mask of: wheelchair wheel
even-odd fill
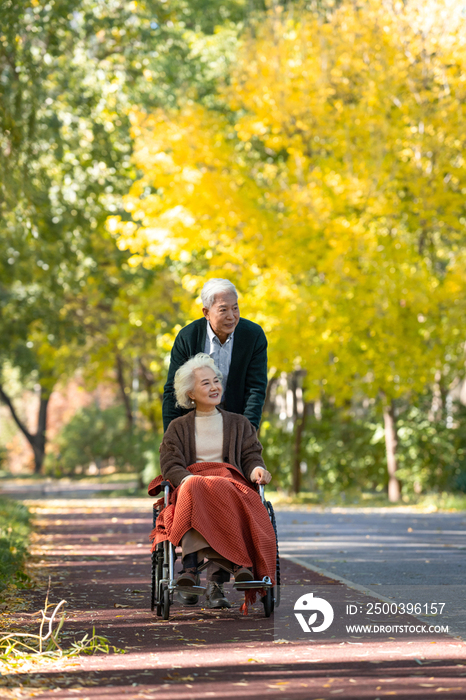
[[[153,611],[155,606],[156,595],[157,589],[156,570],[157,562],[157,556],[156,552],[152,552],[151,557],[151,611]]]
[[[151,601],[151,611],[156,607],[156,614],[161,617],[162,614],[162,605],[161,594],[162,594],[160,581],[163,579],[163,546],[159,544],[156,550],[152,555],[152,578]]]
[[[271,613],[273,612],[274,606],[274,599],[273,590],[274,589],[270,588],[266,590],[266,595],[262,597],[262,602],[264,606],[264,613],[266,618],[270,617]]]
[[[267,510],[275,533],[276,541],[276,574],[275,578],[276,582],[273,588],[272,601],[273,601],[272,610],[275,606],[278,608],[280,601],[280,562],[279,553],[278,538],[275,514],[273,507],[270,501],[267,501],[266,504]]]
[[[162,616],[163,620],[169,620],[170,600],[169,588],[164,588],[162,593],[161,600]]]

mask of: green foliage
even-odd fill
[[[321,419],[309,418],[303,435],[301,461],[307,465],[307,471],[302,474],[302,487],[304,491],[318,492],[327,495],[336,495],[346,492],[386,492],[387,482],[384,430],[380,415],[374,406],[365,410],[363,417],[356,417],[352,410],[326,404]],[[409,497],[423,493],[450,491],[466,492],[466,408],[455,406],[453,415],[452,427],[448,427],[445,420],[432,420],[429,414],[431,395],[418,398],[415,405],[399,401],[397,405],[397,422],[398,440],[397,457],[399,465],[397,476],[401,480],[403,496]],[[294,440],[294,433],[279,421],[264,420],[261,427],[260,439],[264,447],[264,458],[274,478],[272,485],[290,488]]]
[[[164,265],[153,271],[128,268],[128,253],[119,250],[103,225],[108,215],[120,211],[120,199],[136,175],[131,159],[130,113],[134,103],[150,109],[175,103],[178,95],[194,94],[207,98],[218,81],[223,79],[234,53],[241,20],[253,6],[238,0],[216,3],[146,0],[136,2],[125,0],[34,1],[6,0],[1,6],[2,30],[0,41],[0,354],[0,370],[5,361],[19,370],[25,386],[40,384],[45,402],[59,379],[66,380],[80,364],[88,367],[95,378],[114,376],[115,359],[130,366],[137,357],[142,363],[148,397],[143,410],[155,426],[157,416],[155,397],[161,386],[160,370],[166,350],[157,336],[168,334],[180,319],[179,302],[171,270]]]
[[[454,416],[456,423],[456,437],[455,441],[456,453],[456,467],[453,480],[453,489],[458,492],[465,493],[466,495],[466,407],[462,406],[457,407],[456,415]]]
[[[293,432],[287,429],[273,416],[268,416],[261,422],[259,439],[263,447],[263,457],[268,469],[271,473],[273,477],[272,485],[274,489],[278,486],[284,488],[288,488],[291,483],[291,472],[293,441]]]
[[[30,515],[28,509],[23,505],[0,496],[0,591],[4,589],[9,583],[14,582],[20,589],[28,584],[30,578],[21,570],[26,557],[30,530]]]
[[[7,462],[8,452],[6,448],[2,445],[0,445],[0,473],[5,465],[6,466]]]
[[[92,462],[103,467],[112,462],[118,470],[131,469],[140,472],[147,466],[148,458],[158,447],[158,437],[137,427],[130,431],[127,426],[125,414],[123,407],[117,406],[102,410],[92,406],[81,410],[65,425],[55,441],[56,452],[52,452],[46,456],[45,472],[55,476],[74,475],[78,467],[87,468]]]
[[[344,409],[327,406],[324,410],[320,420],[314,417],[308,419],[302,440],[301,463],[306,465],[306,470],[302,475],[302,489],[328,494],[336,494],[349,489],[375,490],[384,488],[386,484],[385,450],[382,431],[381,440],[376,437],[380,428],[371,418],[357,419]],[[294,432],[278,422],[264,421],[261,427],[260,439],[264,447],[264,459],[274,478],[273,484],[286,488],[291,487],[291,476],[294,445]]]
[[[446,490],[461,490],[461,480],[466,467],[464,437],[466,426],[466,412],[458,408],[455,414],[455,421],[452,427],[447,427],[445,420],[434,421],[429,419],[427,408],[421,400],[419,405],[406,407],[401,411],[397,420],[398,436],[398,457],[399,469],[397,475],[402,483],[403,493],[410,494],[432,491],[439,492]]]
[[[382,431],[381,439],[377,438],[379,425],[373,421],[374,417],[370,415],[364,419],[355,417],[343,409],[328,407],[324,408],[320,421],[313,417],[307,426],[304,439],[303,461],[307,463],[307,471],[303,476],[303,482],[308,484],[309,488],[327,493],[336,493],[350,489],[374,490],[386,488],[386,473],[385,450]]]

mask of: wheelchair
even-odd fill
[[[175,547],[168,539],[157,545],[151,555],[151,611],[156,610],[156,614],[164,620],[169,620],[170,606],[172,605],[175,591],[185,592],[196,595],[202,595],[206,590],[204,586],[183,587],[177,586],[174,574],[175,562],[177,558]],[[269,577],[265,576],[261,581],[254,581],[233,583],[233,587],[242,590],[257,588],[265,589],[265,594],[261,599],[263,604],[265,617],[269,618],[275,608],[280,605],[280,566],[276,520],[272,504],[265,499],[264,486],[259,484],[259,494],[262,502],[267,511],[275,533],[276,549],[276,566],[275,585],[273,585]],[[164,507],[168,507],[171,483],[163,480],[160,484],[164,491]],[[155,528],[157,518],[161,509],[154,503],[153,508],[153,528]],[[209,560],[207,560],[197,568],[200,573],[208,566]],[[232,574],[231,570],[219,563],[220,567]]]

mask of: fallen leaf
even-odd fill
[[[457,691],[463,689],[460,687],[448,687],[450,688],[444,687],[438,687],[435,692],[444,692]]]
[[[124,604],[114,603],[114,607],[117,608],[128,608],[131,606]]]

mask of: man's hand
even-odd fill
[[[251,474],[251,481],[256,483],[260,485],[264,485],[270,483],[272,477],[271,473],[266,470],[265,468],[261,467],[255,467]]]

